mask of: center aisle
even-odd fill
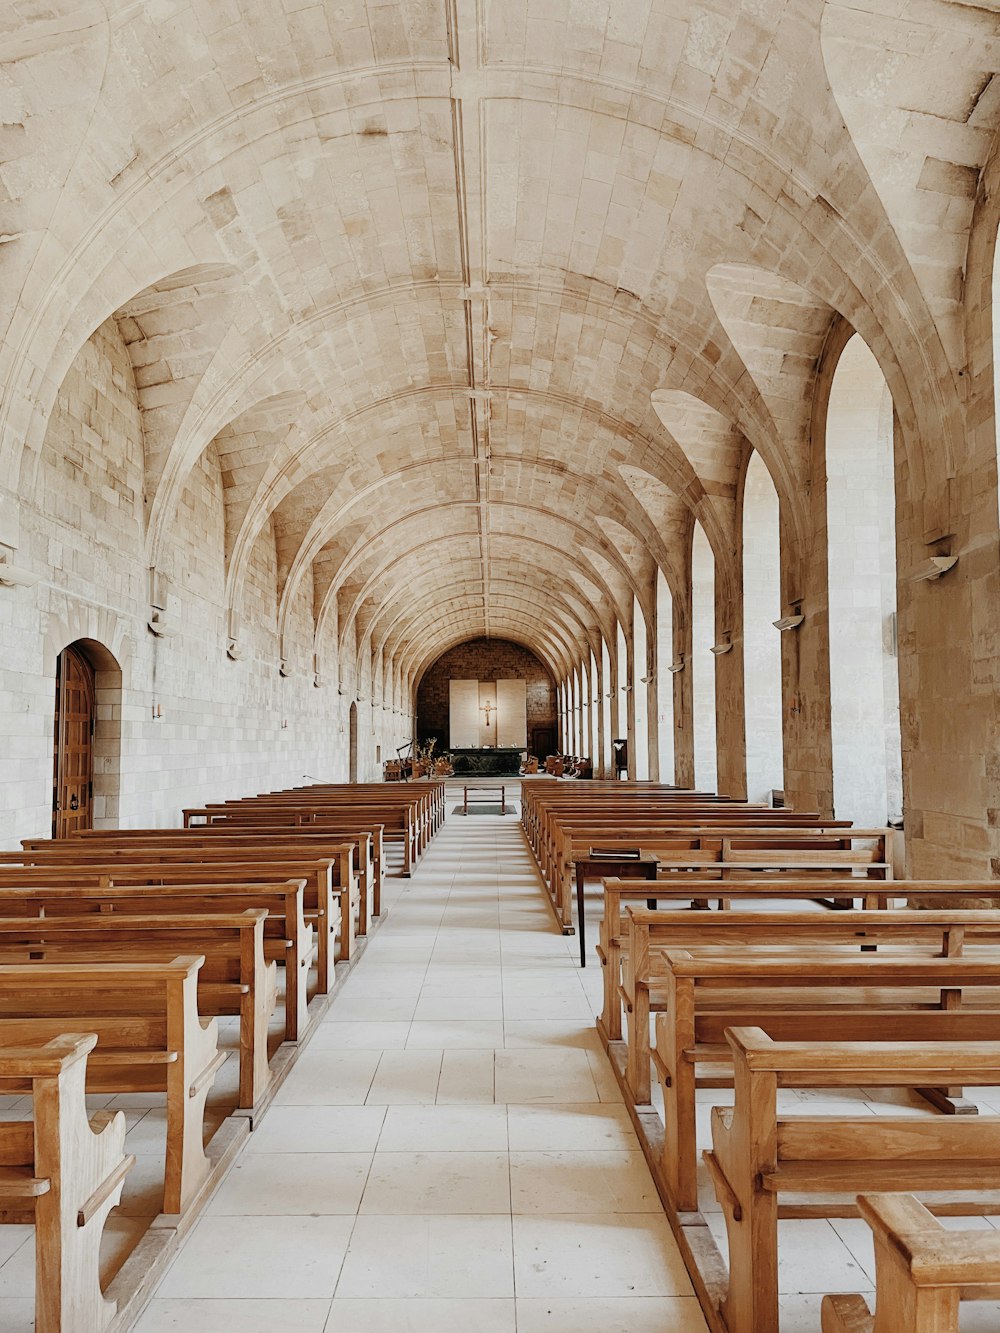
[[[388,881],[390,912],[245,1151],[168,1273],[137,1329],[146,1333],[450,1333],[704,1333],[703,1320],[593,1025],[600,988],[599,968],[578,969],[575,940],[557,935],[516,816],[455,815],[450,793],[448,820],[411,879]]]

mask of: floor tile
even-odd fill
[[[209,1206],[208,1213],[215,1216],[316,1215],[352,1215],[356,1213],[368,1180],[373,1155],[366,1153],[259,1153],[242,1155]]]
[[[421,1152],[506,1151],[508,1144],[507,1115],[504,1107],[491,1105],[451,1106],[438,1104],[434,1106],[395,1106],[388,1108],[378,1146],[380,1152]]]
[[[271,1108],[250,1137],[247,1153],[372,1153],[377,1145],[385,1117],[385,1108],[378,1106],[275,1106]]]
[[[504,1026],[502,1021],[479,1020],[431,1021],[413,1020],[406,1043],[407,1049],[493,1049],[504,1045]]]
[[[634,1213],[647,1212],[662,1215],[662,1206],[641,1151],[510,1152],[511,1205],[514,1213]]]
[[[444,1050],[437,1096],[437,1104],[469,1105],[492,1104],[495,1099],[495,1052],[490,1050],[453,1050]]]
[[[390,1051],[383,1054],[368,1093],[368,1103],[383,1105],[422,1103],[433,1103],[436,1097],[443,1053],[439,1050]]]
[[[325,1051],[310,1045],[302,1055],[296,1065],[293,1076],[286,1081],[275,1096],[274,1105],[359,1105],[365,1102],[381,1058],[381,1051]]]
[[[570,1105],[511,1105],[507,1106],[509,1145],[511,1150],[531,1152],[636,1149],[637,1143],[625,1106],[610,1106],[597,1103],[581,1103]]]
[[[510,1216],[408,1216],[404,1217],[364,1216],[357,1219],[337,1291],[340,1297],[510,1297],[514,1295],[513,1252]]]
[[[690,1283],[665,1217],[661,1214],[602,1214],[515,1216],[513,1220],[516,1284],[519,1297],[637,1297],[693,1294]]]
[[[355,1299],[338,1297],[333,1301],[327,1333],[471,1333],[515,1333],[515,1303],[509,1299],[480,1300],[476,1299]]]
[[[282,1299],[332,1297],[355,1222],[354,1217],[209,1217],[198,1223],[157,1293],[167,1297]]]
[[[518,1299],[516,1303],[517,1317],[517,1333],[706,1333],[707,1328],[697,1300],[693,1296],[602,1299]],[[818,1322],[810,1332],[816,1333]]]
[[[361,1203],[360,1214],[468,1214],[511,1213],[511,1202],[509,1166],[506,1152],[395,1153],[379,1151],[375,1156]]]
[[[216,1299],[154,1299],[135,1328],[135,1333],[287,1333],[324,1333],[331,1304],[329,1299],[301,1300],[288,1299],[258,1300]]]

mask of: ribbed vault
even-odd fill
[[[692,521],[705,527],[722,581],[731,580],[739,476],[751,448],[767,462],[789,531],[801,537],[815,373],[830,327],[845,319],[874,351],[892,392],[915,496],[940,494],[966,439],[952,394],[960,353],[956,317],[976,185],[1000,124],[995,7],[935,0],[893,4],[670,0],[599,0],[585,6],[457,0],[344,0],[335,7],[262,0],[162,0],[158,3],[10,0],[1,16],[0,309],[10,314],[0,349],[0,488],[30,492],[48,417],[64,375],[85,340],[113,314],[132,360],[143,424],[147,563],[170,576],[177,511],[205,453],[218,460],[223,489],[228,610],[240,614],[261,536],[275,542],[280,633],[311,597],[317,670],[332,633],[341,667],[401,695],[449,644],[486,634],[526,643],[561,677],[629,620],[636,595],[651,618],[656,566],[683,597]],[[948,243],[929,254],[931,232]]]

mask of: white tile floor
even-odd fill
[[[600,995],[599,968],[578,969],[577,940],[556,934],[516,818],[451,815],[411,880],[389,880],[390,913],[240,1159],[176,1260],[138,1326],[139,1333],[428,1333],[702,1333],[705,1326],[593,1026]]]

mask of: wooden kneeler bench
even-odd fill
[[[778,1333],[778,1218],[856,1215],[858,1190],[978,1194],[979,1200],[955,1201],[936,1208],[954,1214],[997,1213],[1000,1204],[982,1199],[983,1192],[1000,1189],[1000,1117],[787,1116],[776,1109],[779,1087],[909,1087],[917,1085],[996,1085],[1000,1080],[1000,1043],[936,1043],[920,1050],[912,1045],[901,1050],[893,1043],[774,1043],[758,1028],[733,1028],[726,1033],[733,1053],[735,1105],[712,1109],[712,1150],[703,1154],[726,1222],[730,1263],[728,1288],[718,1311],[729,1333]],[[851,1196],[847,1203],[816,1202],[778,1206],[779,1194]]]
[[[197,1006],[197,983],[201,957],[179,957],[170,963],[84,965],[70,964],[0,965],[0,1049],[44,1042],[84,1026],[96,1033],[97,1044],[87,1063],[86,1086],[88,1092],[166,1091],[167,1130],[163,1212],[180,1215],[198,1194],[212,1170],[203,1145],[204,1104],[225,1054],[218,1052],[216,1021],[201,1022]]]
[[[0,1049],[0,1093],[31,1091],[34,1121],[0,1123],[0,1224],[33,1224],[35,1231],[35,1333],[103,1333],[116,1314],[116,1305],[103,1297],[99,1277],[99,1253],[107,1215],[119,1203],[124,1182],[136,1158],[124,1152],[126,1127],[125,1114],[102,1112],[89,1119],[84,1098],[88,1055],[97,1044],[97,1036],[66,1033],[41,1046]]]
[[[912,1194],[858,1195],[858,1210],[872,1229],[875,1247],[876,1277],[876,1307],[874,1315],[861,1295],[825,1296],[822,1306],[822,1333],[959,1333],[960,1307],[962,1299],[1000,1300],[1000,1236],[996,1232],[947,1230]]]

